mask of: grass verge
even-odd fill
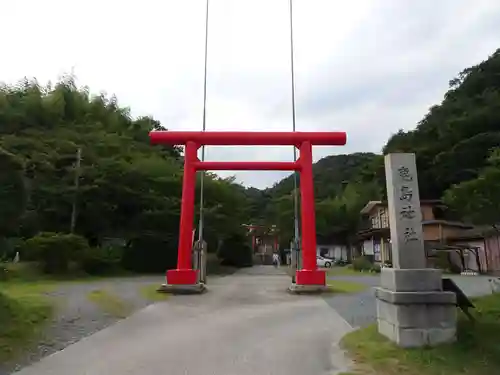
[[[358,271],[346,266],[347,267],[333,267],[327,270],[327,276],[375,276],[379,275],[377,273],[369,272],[368,271],[362,272]]]
[[[157,290],[159,286],[158,284],[149,284],[151,285],[140,286],[139,291],[142,297],[150,301],[163,301],[165,300],[170,296],[166,293],[161,293],[157,291]]]
[[[377,332],[377,328],[373,325],[353,332],[345,336],[342,341],[342,345],[351,355],[357,366],[365,372],[353,372],[361,374],[392,375],[487,375],[500,374],[500,344],[498,340],[500,336],[500,293],[479,298],[474,300],[477,310],[475,323],[468,321],[466,317],[459,314],[457,342],[432,348],[402,349],[391,343]]]
[[[361,283],[343,280],[329,280],[328,285],[331,292],[336,293],[358,293],[363,291],[369,288],[369,286],[365,284]]]
[[[3,363],[13,358],[24,348],[32,344],[42,331],[44,325],[52,315],[53,311],[53,304],[49,297],[42,294],[48,291],[48,285],[29,285],[31,284],[20,285],[2,282],[0,285],[0,363]]]
[[[95,304],[105,312],[115,317],[120,318],[124,318],[128,316],[132,312],[132,308],[127,302],[115,295],[107,291],[100,289],[96,289],[88,293],[87,298],[90,301]]]

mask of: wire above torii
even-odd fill
[[[294,63],[294,54],[293,31],[293,0],[289,0],[290,33],[290,51],[291,73],[292,114],[292,122],[293,132],[297,131],[296,130],[296,122],[295,99],[295,86]],[[297,171],[294,171],[293,177],[294,185],[294,242],[295,246],[299,246],[299,240],[300,232],[299,234],[298,209],[298,178]],[[294,161],[295,163],[297,160],[297,151],[296,147],[293,147]]]
[[[209,9],[209,0],[206,0],[205,28],[205,30],[204,72],[203,100],[203,105],[202,128],[203,132],[207,131],[206,130],[206,111],[207,89],[207,68],[208,46],[208,31]],[[204,181],[205,171],[201,171],[200,188],[200,199],[199,216],[198,239],[200,243],[203,241],[204,215]],[[203,145],[201,151],[201,161],[204,161],[205,157],[205,145]]]
[[[290,52],[291,74],[291,88],[292,110],[292,127],[294,133],[296,130],[295,90],[294,59],[293,26],[293,0],[289,0],[290,39]],[[207,71],[208,49],[209,0],[206,0],[205,25],[204,65],[203,105],[202,126],[202,132],[206,131],[206,113],[207,91]],[[300,236],[298,219],[299,213],[298,190],[298,176],[296,170],[293,175],[294,187],[294,243],[298,245]],[[200,199],[199,214],[198,239],[201,243],[203,239],[204,219],[204,180],[205,172],[201,170],[200,187]],[[201,161],[205,161],[205,146],[203,145],[201,149]],[[293,146],[293,158],[295,164],[297,161],[297,149]]]

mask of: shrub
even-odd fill
[[[380,273],[381,272],[381,268],[380,265],[376,264],[374,265],[372,265],[371,269],[370,267],[370,272],[376,273]]]
[[[28,281],[37,280],[40,276],[40,272],[38,264],[35,262],[20,262],[18,263],[8,262],[6,263],[0,263],[0,281],[11,280],[19,280]]]
[[[445,272],[449,272],[451,267],[450,256],[449,258],[449,253],[445,251],[437,251],[435,256],[431,259],[433,259],[433,265],[434,267],[442,270]]]
[[[367,271],[371,270],[373,266],[372,262],[365,256],[360,256],[353,260],[352,264],[352,268],[355,270],[360,271]]]
[[[111,273],[117,271],[121,268],[121,264],[123,256],[123,247],[109,245],[107,246],[87,249],[84,255],[81,266],[86,273],[93,275]]]
[[[9,272],[6,265],[1,263],[0,264],[0,281],[7,281],[9,278]]]
[[[43,232],[38,235],[29,239],[25,242],[24,251],[28,259],[41,262],[43,272],[50,274],[62,274],[67,272],[69,268],[70,262],[80,262],[89,246],[85,238],[77,235],[46,232]]]
[[[130,246],[124,248],[122,266],[127,270],[135,272],[148,273],[162,273],[168,269],[175,268],[177,264],[177,239],[169,240],[165,238],[153,235],[144,234],[139,238],[132,240]]]
[[[221,264],[226,266],[243,267],[251,267],[253,264],[252,254],[252,250],[248,240],[245,236],[239,233],[236,233],[229,237],[230,238],[225,239],[218,251],[217,255],[220,260],[221,258]]]

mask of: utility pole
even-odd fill
[[[71,220],[70,229],[70,233],[73,234],[75,230],[77,213],[77,201],[79,186],[80,173],[81,159],[81,148],[79,147],[76,154],[76,161],[74,171],[74,189],[75,189],[73,198],[72,207]]]

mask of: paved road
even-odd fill
[[[332,298],[325,298],[326,302],[333,308],[353,327],[364,327],[376,322],[376,303],[372,287],[379,286],[380,275],[372,276],[333,276],[328,278],[334,282],[334,279],[352,281],[365,284],[371,288],[354,295],[339,295]],[[490,277],[486,276],[472,276],[446,275],[444,276],[452,278],[455,282],[464,292],[468,297],[477,297],[490,294],[492,291],[489,281]]]
[[[84,339],[15,374],[22,375],[91,375],[128,374],[155,375],[159,374],[220,375],[305,375],[332,375],[346,368],[348,364],[337,344],[341,337],[353,328],[321,297],[288,295],[285,291],[291,280],[283,272],[272,267],[262,266],[240,271],[233,275],[213,280],[209,285],[210,292],[200,296],[174,296],[167,301],[148,306],[134,315]]]

